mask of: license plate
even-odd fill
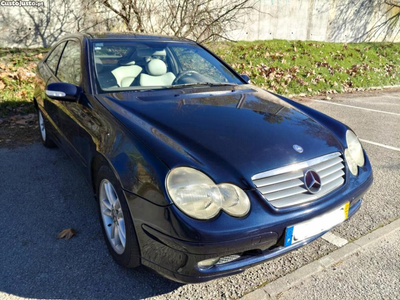
[[[338,208],[319,216],[309,220],[294,225],[286,228],[285,239],[284,245],[287,246],[291,245],[316,235],[322,232],[326,231],[343,222],[348,218],[349,206],[348,202]]]

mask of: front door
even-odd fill
[[[55,76],[60,58],[66,43],[62,42],[54,48],[46,60],[40,67],[41,82],[43,83],[43,92],[48,84],[59,81],[56,76]],[[54,129],[54,137],[58,139],[60,135],[61,131],[61,126],[58,109],[59,101],[51,99],[44,93],[42,93],[42,101],[38,101],[38,103],[43,105],[44,110],[41,111],[46,115],[45,120],[48,120],[51,124],[51,126],[45,126],[49,130]]]
[[[58,110],[62,134],[68,148],[80,162],[85,164],[85,162],[79,151],[79,119],[77,115],[81,114],[82,106],[79,102],[73,102],[59,101]],[[81,86],[82,75],[81,68],[81,48],[79,40],[68,40],[67,44],[63,52],[58,66],[56,75],[59,81]]]

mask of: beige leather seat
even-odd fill
[[[158,59],[151,59],[146,66],[147,74],[142,73],[140,76],[140,86],[166,86],[171,85],[175,78],[175,75],[171,72],[167,72],[167,66],[162,60]]]
[[[123,87],[129,87],[138,75],[141,73],[142,69],[140,66],[134,65],[130,65],[126,66],[121,66],[115,69],[111,72],[114,76],[117,82],[118,86]]]

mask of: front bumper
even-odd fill
[[[201,221],[192,219],[179,212],[174,205],[158,206],[145,199],[133,194],[125,193],[132,216],[140,247],[142,264],[154,270],[163,276],[175,281],[186,283],[202,282],[225,276],[239,273],[250,267],[306,245],[321,236],[324,232],[300,242],[284,247],[284,236],[286,227],[311,219],[349,202],[350,204],[348,219],[352,217],[361,206],[363,196],[372,184],[373,180],[372,170],[368,160],[362,171],[357,177],[350,177],[342,188],[308,206],[282,212],[276,212],[264,201],[259,201],[260,205],[253,205],[249,215],[241,219],[233,218],[225,214],[221,215],[213,221]],[[198,262],[212,258],[228,256],[234,254],[241,254],[239,259],[205,269],[198,268]],[[257,201],[258,194],[254,191],[249,191],[249,197]]]
[[[177,240],[163,234],[149,227],[144,230],[154,238],[153,249],[162,250],[163,255],[167,255],[168,259],[164,256],[162,262],[157,259],[158,263],[142,257],[142,264],[154,270],[158,273],[174,281],[185,283],[197,283],[207,281],[221,277],[233,275],[242,272],[248,268],[279,256],[299,248],[315,240],[326,233],[326,231],[302,241],[286,247],[280,245],[281,241],[277,239],[278,235],[273,232],[265,235],[263,243],[254,244],[254,239],[259,240],[260,236],[254,237],[248,237],[242,240],[234,241],[229,242],[232,248],[227,248],[227,242],[223,242],[210,245],[189,243]],[[196,266],[198,262],[208,258],[220,257],[237,253],[244,253],[239,259],[226,263],[214,266],[208,269],[201,269]],[[361,206],[362,200],[362,198],[352,204],[349,210],[349,219],[356,213]],[[172,248],[171,244],[179,245],[179,249]],[[179,263],[172,267],[172,261]],[[260,250],[260,247],[269,247],[264,250]],[[200,253],[192,253],[192,251],[198,252]],[[244,240],[248,241],[247,245]],[[171,258],[176,258],[171,261]],[[186,253],[184,249],[188,250]]]

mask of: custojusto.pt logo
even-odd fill
[[[37,7],[44,6],[44,2],[42,1],[0,1],[0,6],[1,6],[20,7],[25,6]]]

